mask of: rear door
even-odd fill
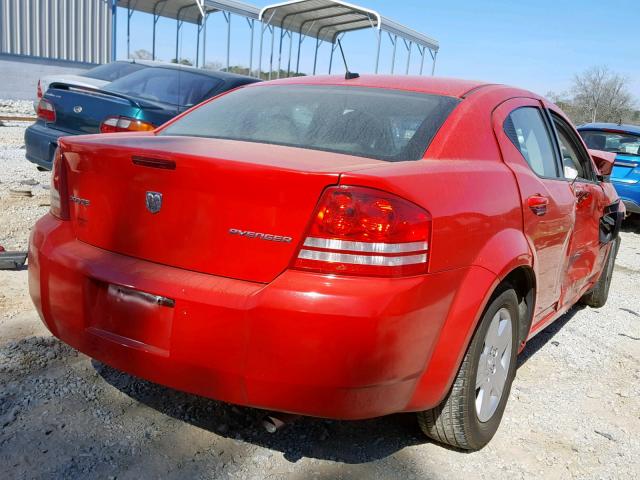
[[[562,158],[563,176],[572,188],[575,199],[575,209],[576,215],[575,224],[570,243],[568,269],[564,280],[563,299],[571,302],[575,297],[600,269],[604,258],[604,251],[601,247],[599,235],[599,224],[607,203],[602,189],[597,179],[596,172],[589,155],[573,128],[557,113],[551,113],[559,149]]]
[[[575,197],[568,183],[562,178],[553,137],[553,129],[540,102],[533,99],[519,98],[505,101],[494,111],[493,120],[494,129],[505,161],[514,173],[519,186],[522,204],[523,228],[534,257],[534,269],[537,279],[536,306],[534,314],[534,323],[555,309],[560,299],[562,283],[567,266],[567,255],[571,233],[575,223]]]

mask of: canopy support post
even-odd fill
[[[303,38],[301,30],[299,33],[297,54],[296,67],[296,75],[300,74],[299,73],[300,63],[301,49],[303,41]]]
[[[377,49],[375,67],[375,74],[378,74],[379,72],[380,55],[381,51],[382,34],[382,30],[379,29],[377,33]]]
[[[437,53],[437,49],[434,53],[433,51],[429,50],[433,60],[431,74],[433,77],[435,74],[436,61]]]
[[[202,64],[202,68],[206,68],[206,51],[207,29],[207,24],[208,20],[209,12],[206,12],[205,15],[204,19],[203,32],[203,45]]]
[[[316,38],[316,42],[314,58],[313,75],[317,74],[316,73],[317,64],[318,52],[320,46],[322,42],[319,38]]]
[[[131,8],[131,0],[127,1],[127,59],[131,59],[130,52],[130,22],[133,12]]]
[[[292,50],[293,36],[293,32],[289,31],[288,33],[289,39],[289,51],[288,56],[287,73],[287,77],[288,79],[291,75],[291,64]]]
[[[409,75],[412,50],[413,41],[409,41],[408,46],[405,40],[405,47],[406,45],[408,51],[406,67],[405,75]]]
[[[200,43],[201,25],[199,22],[197,25],[197,29],[196,50],[195,63],[195,67],[198,68],[199,66],[199,55]]]
[[[270,80],[272,79],[273,67],[274,43],[275,45],[275,26],[271,26],[271,41],[270,62],[270,67],[268,77],[269,81]]]
[[[179,45],[180,31],[182,26],[182,22],[179,17],[179,13],[176,20],[177,22],[176,35],[175,56],[175,60],[178,65],[180,63],[179,54]]]
[[[332,65],[333,57],[335,50],[335,45],[337,44],[332,44],[331,47],[329,63],[328,72],[329,76],[332,72]]]
[[[154,12],[153,16],[153,20],[152,41],[152,60],[156,60],[156,28],[159,17]]]
[[[391,67],[391,74],[394,74],[395,68],[395,63],[397,47],[397,42],[398,38],[396,34],[393,38],[389,33],[389,36],[392,42],[393,46],[392,60]]]
[[[297,54],[296,71],[296,75],[298,75],[299,74],[300,64],[301,48],[304,41],[307,37],[307,34],[310,32],[313,27],[315,23],[315,21],[313,21],[307,30],[307,32],[303,34],[302,32],[303,28],[303,25],[301,25],[299,33],[298,49]]]
[[[111,23],[112,21],[111,30],[111,50],[110,54],[111,58],[111,61],[115,61],[117,56],[116,46],[117,30],[117,0],[111,0],[111,10],[112,14]]]
[[[231,31],[231,12],[226,12],[222,11],[225,20],[227,24],[227,30],[226,53],[226,71],[228,72],[230,68],[230,53]]]
[[[166,5],[167,0],[158,0],[154,6],[152,15],[153,19],[152,47],[152,60],[156,60],[156,36],[157,22],[159,21],[161,14],[164,9]],[[158,5],[162,4],[162,8],[158,11]]]
[[[264,34],[265,30],[270,29],[270,23],[273,18],[275,14],[276,10],[273,11],[266,23],[261,21],[260,29],[260,33],[259,54],[258,65],[257,78],[261,79],[262,73],[262,58],[264,38]]]
[[[250,29],[251,38],[250,41],[250,49],[249,68],[248,75],[250,76],[252,75],[254,46],[254,38],[255,24],[255,20],[253,19],[248,19],[249,18],[246,19],[249,25]]]
[[[280,26],[279,39],[278,61],[278,69],[276,78],[279,79],[281,75],[282,48],[283,40],[283,39],[286,34],[286,30],[281,27]]]
[[[260,27],[260,31],[259,52],[258,62],[257,77],[259,79],[261,79],[262,58],[263,46],[264,34],[265,26],[261,22]]]

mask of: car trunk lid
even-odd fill
[[[311,218],[315,206],[324,188],[338,183],[341,171],[383,162],[357,157],[271,145],[212,139],[128,134],[113,134],[63,139],[61,143],[69,166],[69,193],[72,199],[71,216],[78,239],[103,249],[154,262],[205,273],[258,282],[269,282],[288,266]]]
[[[83,87],[75,87],[54,82],[43,97],[53,104],[56,114],[56,120],[52,126],[57,129],[72,134],[88,134],[99,133],[101,124],[107,117],[116,116],[122,116],[132,118],[141,118],[142,110],[139,102],[120,95]],[[153,111],[146,112],[145,119],[156,125],[160,125],[179,112],[164,105],[153,105]]]

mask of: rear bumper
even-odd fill
[[[29,265],[29,291],[43,321],[55,336],[93,358],[134,375],[184,391],[237,404],[314,416],[344,419],[369,418],[405,410],[416,410],[434,406],[412,402],[419,384],[423,387],[419,397],[437,400],[444,396],[457,367],[458,345],[442,346],[452,372],[437,371],[433,382],[423,377],[459,286],[467,272],[460,270],[403,279],[340,278],[287,270],[270,284],[253,283],[182,270],[108,252],[75,240],[70,224],[46,215],[36,224],[30,242]],[[151,306],[155,313],[146,316],[134,303],[109,303],[104,285],[119,285],[175,300],[175,307]]]
[[[40,122],[36,122],[25,130],[25,138],[26,158],[33,163],[39,166],[50,170],[52,167],[53,156],[57,145],[58,139],[62,136],[69,134],[52,128],[50,128]]]

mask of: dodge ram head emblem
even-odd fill
[[[162,204],[162,193],[149,191],[146,194],[146,206],[147,210],[153,214],[157,213],[161,210]]]

